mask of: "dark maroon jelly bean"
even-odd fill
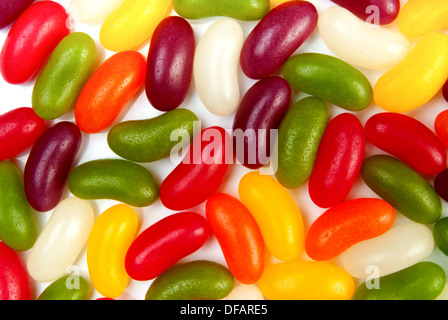
[[[1,29],[9,25],[15,21],[26,8],[32,4],[34,0],[0,0],[0,29]]]
[[[76,125],[70,122],[64,121],[56,124],[48,129],[41,135],[32,148],[25,166],[24,175],[25,193],[29,203],[36,210],[40,212],[48,211],[54,208],[59,202],[62,196],[69,173],[80,146],[82,137],[80,130]]]
[[[447,80],[444,85],[442,91],[442,93],[444,98],[448,103],[448,80]]]
[[[238,161],[248,168],[253,169],[260,168],[268,162],[271,155],[275,135],[280,123],[290,104],[291,98],[291,89],[287,81],[282,78],[276,76],[272,76],[261,80],[251,87],[244,96],[237,110],[233,126],[233,144],[236,157]]]
[[[434,188],[437,193],[443,200],[448,201],[448,169],[445,169],[445,170],[441,172],[437,175],[436,176],[434,180]]]
[[[241,51],[240,62],[242,70],[249,78],[256,79],[261,79],[271,75],[279,69],[285,62],[308,38],[315,29],[317,24],[318,17],[318,13],[314,5],[306,1],[289,1],[279,5],[270,11],[255,27],[246,39]]]
[[[400,0],[330,0],[333,2],[346,9],[350,11],[361,19],[368,22],[373,23],[371,24],[378,23],[381,25],[391,24],[397,17],[399,13],[400,9]],[[379,20],[374,16],[377,12],[379,15]]]
[[[190,86],[192,77],[195,46],[195,40],[192,28],[188,22],[183,18],[176,16],[171,16],[163,20],[156,29],[152,37],[147,62],[146,87],[146,93],[149,101],[154,108],[161,111],[167,111],[175,109],[182,104],[188,93]]]

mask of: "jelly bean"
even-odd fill
[[[116,54],[109,58],[97,69],[84,86],[77,100],[75,107],[75,117],[77,125],[82,131],[92,134],[100,132],[108,128],[116,119],[130,100],[138,91],[144,83],[146,64],[144,57],[138,52],[134,51],[124,51]]]
[[[13,163],[3,160],[0,164],[0,240],[4,242],[7,246],[17,251],[25,251],[30,249],[34,244],[37,238],[37,225],[31,208],[27,201],[24,190],[24,186],[21,174],[19,170]]]
[[[448,77],[448,36],[441,33],[433,33],[421,39],[407,57],[399,64],[381,76],[378,80],[374,88],[374,100],[377,105],[387,111],[403,113],[417,108],[425,104],[439,92]]]
[[[172,151],[175,146],[184,147],[190,143],[194,133],[194,122],[199,121],[194,113],[187,109],[177,109],[165,113],[157,117],[143,120],[135,120],[122,122],[112,127],[108,134],[107,139],[110,149],[120,156],[128,160],[138,162],[151,162],[160,160],[169,157]],[[184,142],[171,139],[174,131],[183,137],[188,137]]]
[[[36,113],[41,117],[48,120],[56,119],[64,114],[75,106],[78,97],[81,91],[91,74],[96,58],[96,47],[92,38],[85,33],[80,32],[76,32],[68,35],[59,43],[51,55],[46,65],[37,80],[34,86],[32,96],[33,107]]]
[[[244,284],[252,284],[258,281],[262,274],[264,269],[265,247],[262,235],[258,226],[255,220],[249,211],[241,202],[229,195],[220,193],[222,194],[215,194],[208,199],[206,206],[206,217],[223,253],[228,267],[235,279]]]
[[[185,19],[175,16],[170,16],[162,21],[157,27],[152,37],[147,62],[148,60],[146,75],[146,94],[149,101],[154,108],[161,111],[167,111],[172,110],[180,106],[186,98],[190,87],[193,74],[193,65],[195,49],[195,38],[192,27]]]
[[[437,221],[434,226],[433,231],[434,240],[436,245],[440,250],[443,254],[448,256],[448,218],[445,217]]]
[[[327,262],[311,261],[291,261],[274,264],[266,268],[259,283],[261,291],[266,298],[270,300],[350,300],[355,290],[355,284],[353,278],[346,272],[337,266]]]
[[[90,288],[89,284],[86,279],[81,276],[77,275],[68,275],[70,276],[65,276],[51,283],[39,296],[37,300],[89,300],[90,294]]]
[[[238,106],[240,98],[239,79],[238,75],[239,57],[244,40],[244,36],[242,28],[235,20],[225,18],[214,23],[205,31],[196,48],[193,66],[193,73],[196,90],[199,97],[206,108],[215,115],[223,116],[230,115]]]
[[[448,169],[445,169],[437,175],[436,176],[434,180],[434,188],[439,196],[443,199],[443,200],[448,201]]]
[[[44,212],[53,209],[59,202],[65,189],[68,176],[81,144],[82,135],[80,131],[76,125],[67,121],[62,121],[47,129],[39,138],[33,146],[26,162],[24,173],[24,177],[25,193],[29,203],[36,211]]]
[[[442,213],[442,205],[439,197],[433,188],[426,179],[417,172],[396,158],[386,155],[374,155],[364,160],[361,171],[361,175],[367,186],[383,199],[391,204],[397,210],[409,219],[422,224],[431,224],[436,222],[440,217]]]
[[[435,300],[443,290],[446,282],[446,276],[444,270],[438,265],[432,262],[420,262],[410,267],[395,273],[382,277],[378,278],[379,287],[375,288],[373,284],[369,281],[358,286],[355,291],[353,298],[355,300]]]
[[[310,227],[307,234],[305,244],[306,252],[311,259],[321,261],[331,260],[355,244],[359,242],[377,237],[387,232],[392,226],[395,221],[395,211],[391,205],[380,199],[366,198],[353,199],[336,205],[326,211],[315,220]]]
[[[400,0],[359,0],[355,1],[349,0],[330,0],[340,6],[341,6],[350,11],[354,14],[359,18],[367,22],[374,24],[384,25],[389,24],[395,21],[400,11]]]
[[[319,33],[326,45],[339,57],[355,66],[368,69],[381,69],[388,70],[404,60],[407,56],[409,52],[409,42],[401,33],[384,27],[375,28],[361,20],[346,9],[339,7],[330,7],[322,12],[319,17],[318,27]]]
[[[247,92],[244,96],[237,110],[234,120],[233,127],[234,151],[238,161],[248,168],[253,169],[258,169],[268,162],[272,152],[274,140],[271,136],[272,130],[277,130],[284,115],[289,107],[291,99],[291,89],[287,81],[280,77],[272,76],[261,80],[254,84]]]
[[[448,14],[448,3],[443,0],[434,0],[430,1],[420,0],[410,0],[404,4],[397,19],[397,23],[400,30],[405,36],[415,38],[423,36],[436,31],[442,31],[448,28],[448,23],[446,17]]]
[[[242,48],[240,60],[241,67],[244,73],[249,77],[255,79],[262,79],[276,72],[286,61],[309,37],[317,25],[318,15],[316,8],[312,3],[305,1],[289,1],[273,8],[255,27],[246,39]]]
[[[359,278],[372,278],[373,271],[383,276],[394,273],[407,268],[421,261],[429,256],[432,252],[434,248],[434,239],[432,234],[428,227],[414,222],[408,222],[393,228],[381,236],[368,240],[363,241],[353,246],[341,254],[339,258],[341,267],[354,277]]]
[[[434,175],[439,173],[447,167],[447,156],[445,147],[431,130],[419,121],[407,115],[396,113],[380,113],[374,115],[367,120],[365,127],[365,132],[368,141],[382,150],[393,155],[417,171],[424,175]]]
[[[84,199],[110,199],[122,202],[137,207],[143,207],[151,205],[157,198],[159,194],[159,187],[151,172],[142,166],[129,161],[118,159],[100,159],[87,162],[80,165],[73,169],[68,178],[68,186],[70,191],[79,198]]]
[[[0,115],[0,160],[4,160],[12,158],[18,155],[32,146],[39,137],[46,129],[46,125],[45,120],[37,116],[32,108],[24,107],[15,109]]]
[[[434,122],[434,129],[436,134],[439,139],[444,145],[447,149],[448,147],[448,110],[444,110],[437,115]]]
[[[110,14],[116,10],[123,4],[124,0],[70,0],[70,12],[73,18],[77,21],[84,23],[94,23],[103,22]]]
[[[276,178],[281,184],[287,188],[294,189],[304,184],[309,178],[312,172],[317,154],[318,148],[328,123],[329,117],[329,110],[327,105],[321,99],[314,97],[308,97],[299,101],[289,108],[281,123],[278,133],[278,169],[276,173]]]
[[[210,127],[205,129],[194,139],[181,163],[168,175],[162,183],[160,189],[160,198],[164,206],[172,210],[183,210],[191,208],[204,202],[213,194],[218,190],[222,183],[228,170],[229,164],[232,160],[232,150],[228,147],[230,138],[227,132],[222,127]]]
[[[442,93],[444,98],[448,103],[448,80],[447,80],[444,85],[442,89]]]
[[[4,28],[12,23],[22,14],[24,10],[32,4],[34,0],[17,0],[13,1],[5,0],[0,0],[0,29]]]
[[[303,252],[304,246],[304,226],[301,213],[290,193],[277,181],[273,177],[255,172],[249,172],[240,181],[238,190],[241,201],[253,215],[259,227],[266,245],[270,253],[279,260],[284,261],[289,261],[297,258]]]
[[[27,272],[22,262],[14,250],[10,248],[4,243],[0,241],[0,300],[31,300],[31,287]]]
[[[171,215],[159,221],[143,231],[132,243],[127,251],[125,259],[125,265],[127,273],[131,278],[140,281],[152,280],[173,266],[176,262],[200,249],[208,239],[210,234],[210,228],[206,219],[197,213],[189,212],[184,212]]]
[[[366,142],[363,126],[354,114],[344,113],[335,117],[329,122],[325,132],[320,143],[315,162],[309,181],[309,191],[310,197],[315,204],[323,208],[327,208],[342,202],[347,197],[353,186],[358,176],[363,162]]]
[[[107,17],[101,27],[99,36],[101,44],[107,49],[113,51],[124,51],[134,49],[151,37],[154,31],[157,26],[169,12],[171,8],[171,1],[147,0],[125,0],[121,6]]]
[[[129,278],[125,268],[125,258],[127,250],[133,241],[138,227],[138,218],[136,212],[130,207],[124,204],[118,204],[104,211],[96,220],[91,231],[87,246],[87,264],[91,281],[96,290],[104,296],[111,298],[115,298],[121,295],[127,287]]]
[[[368,79],[358,70],[346,62],[335,57],[318,53],[303,53],[294,56],[287,60],[282,69],[283,75],[290,84],[293,89],[313,95],[347,110],[358,111],[365,109],[372,103],[372,88]]]
[[[63,6],[53,1],[37,2],[32,5],[22,13],[10,30],[3,46],[0,56],[0,70],[3,77],[8,83],[15,84],[19,84],[27,82],[33,78],[37,73],[39,69],[46,61],[54,49],[63,38],[68,35],[70,31],[66,25],[68,16]]]
[[[28,255],[27,264],[27,269],[31,277],[37,281],[42,282],[52,282],[64,276],[75,262],[88,240],[94,221],[94,213],[92,208],[88,201],[78,199],[74,197],[70,197],[59,203],[41,232],[35,244]]]
[[[251,21],[252,20],[260,20],[269,12],[270,8],[269,0],[192,0],[173,0],[173,7],[177,14],[187,19],[198,19],[217,16],[225,16],[241,20]]]
[[[247,285],[241,284],[237,286],[236,286],[225,299],[226,300],[264,300],[264,297],[261,291],[257,285]]]
[[[217,300],[225,298],[231,291],[234,284],[234,280],[228,269],[221,265],[212,261],[200,260],[190,262],[177,265],[168,270],[154,280],[146,293],[145,300]]]

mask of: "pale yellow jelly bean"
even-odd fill
[[[243,31],[238,22],[233,19],[228,18],[224,18],[212,24],[205,32],[199,42],[196,49],[193,66],[194,72],[194,80],[198,96],[206,108],[212,113],[216,115],[223,116],[230,115],[238,106],[240,99],[240,95],[238,75],[239,58],[244,39]]]
[[[338,56],[344,60],[355,66],[370,69],[390,69],[405,59],[409,52],[409,41],[400,33],[384,27],[375,26],[360,19],[349,11],[341,7],[336,6],[326,9],[319,15],[318,26],[319,33],[327,46]]]
[[[264,297],[261,291],[258,286],[254,285],[246,285],[242,284],[235,287],[234,288],[231,292],[224,300],[264,300]]]
[[[64,200],[57,205],[30,252],[27,261],[27,268],[31,277],[37,281],[42,282],[51,282],[60,278],[70,271],[67,269],[74,263],[87,242],[91,230],[94,223],[94,215],[92,207],[88,201],[79,199],[74,197],[71,197]]]
[[[405,60],[381,76],[378,80],[374,88],[374,100],[377,105],[387,111],[403,113],[417,108],[423,105],[433,98],[443,86],[448,76],[448,36],[442,33],[433,33],[421,39]]]
[[[435,31],[442,31],[448,29],[448,1],[444,0],[410,0],[403,5],[397,18],[397,23],[400,30],[405,36],[413,38],[416,37],[420,37]]]
[[[260,288],[264,296],[270,300],[348,300],[352,298],[355,288],[355,283],[352,277],[346,271],[339,267],[328,262],[308,261],[290,261],[272,265],[266,268],[259,282]]]
[[[94,23],[103,22],[112,12],[116,10],[123,4],[124,0],[71,0],[70,5],[70,13],[75,20],[84,23]]]
[[[353,246],[339,256],[340,266],[354,277],[358,278],[381,277],[407,268],[421,261],[430,255],[434,248],[434,238],[429,228],[424,225],[413,222],[408,222],[393,228],[381,236],[358,243]]]

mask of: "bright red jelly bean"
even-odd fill
[[[31,300],[31,290],[29,278],[26,270],[24,266],[15,251],[2,242],[0,242],[0,300]]]

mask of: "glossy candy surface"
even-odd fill
[[[186,98],[192,81],[193,71],[193,65],[195,50],[195,38],[193,30],[191,26],[185,19],[175,16],[171,16],[164,19],[157,27],[151,39],[150,49],[148,53],[146,79],[146,94],[149,101],[154,108],[161,111],[167,111],[172,110],[180,106]]]
[[[30,204],[36,211],[45,212],[54,208],[60,201],[65,189],[67,179],[80,147],[82,138],[81,133],[77,126],[71,122],[63,121],[56,124],[45,131],[34,144],[29,155],[25,166],[24,175],[25,193]]]
[[[201,248],[208,239],[210,235],[210,228],[206,219],[197,213],[189,212],[183,212],[171,215],[157,222],[146,229],[132,242],[126,254],[125,263],[126,271],[131,278],[136,280],[143,281],[154,279],[164,272],[181,259],[191,254]]]
[[[448,110],[444,110],[439,113],[436,117],[434,121],[434,130],[436,134],[439,139],[444,145],[447,149],[448,147]]]
[[[444,217],[436,222],[433,229],[433,234],[435,243],[438,248],[444,255],[448,256],[448,218]]]
[[[252,284],[257,282],[261,276],[264,269],[265,249],[264,241],[260,230],[254,218],[247,208],[238,200],[229,195],[221,193],[217,193],[209,198],[206,205],[206,216],[212,231],[217,240],[224,255],[228,267],[235,279],[244,284]]]
[[[34,0],[17,0],[13,1],[7,0],[2,0],[0,3],[0,29],[4,28],[14,22],[21,14],[24,10],[32,4]]]
[[[262,79],[276,72],[284,63],[308,38],[314,30],[317,24],[318,16],[317,10],[312,3],[305,1],[289,1],[274,8],[259,22],[247,37],[242,48],[240,60],[241,67],[244,73],[249,77],[253,79]]]
[[[123,4],[124,0],[71,0],[69,8],[70,8],[70,12],[74,19],[82,23],[96,23],[103,22],[111,13],[119,8]]]
[[[448,103],[448,80],[447,80],[444,85],[442,89],[442,93],[444,98]]]
[[[44,1],[33,4],[21,14],[19,18],[12,27],[3,45],[0,55],[0,70],[3,77],[8,83],[15,84],[20,84],[30,81],[37,73],[42,64],[44,64],[54,49],[63,38],[68,35],[70,31],[67,26],[67,22],[68,16],[63,6],[53,1]]]
[[[239,285],[234,287],[233,289],[228,296],[225,297],[225,300],[264,300],[264,297],[257,284],[247,285],[241,284]]]
[[[433,183],[434,187],[437,193],[443,200],[448,201],[448,169],[445,169],[437,175],[436,176]]]
[[[29,278],[25,268],[19,257],[14,250],[10,248],[4,243],[0,241],[0,300],[31,300],[32,298],[31,288]]]
[[[6,160],[19,155],[21,153],[31,147],[39,137],[46,130],[46,125],[45,120],[37,116],[32,108],[22,107],[10,111],[0,115],[0,160]]]
[[[68,275],[70,276],[65,276],[51,283],[39,296],[36,300],[60,300],[64,301],[73,300],[89,300],[90,296],[90,288],[89,284],[86,279],[81,276],[77,275]]]
[[[377,24],[384,25],[389,24],[395,21],[400,11],[400,0],[355,0],[357,1],[349,0],[330,0],[333,2],[347,9],[357,16],[360,19],[373,24]]]
[[[93,74],[89,79],[83,88],[77,100],[75,108],[75,115],[76,123],[82,131],[92,134],[100,132],[108,128],[113,123],[123,110],[128,102],[133,98],[144,83],[146,64],[144,57],[138,52],[134,51],[126,51],[115,54],[105,61]]]

